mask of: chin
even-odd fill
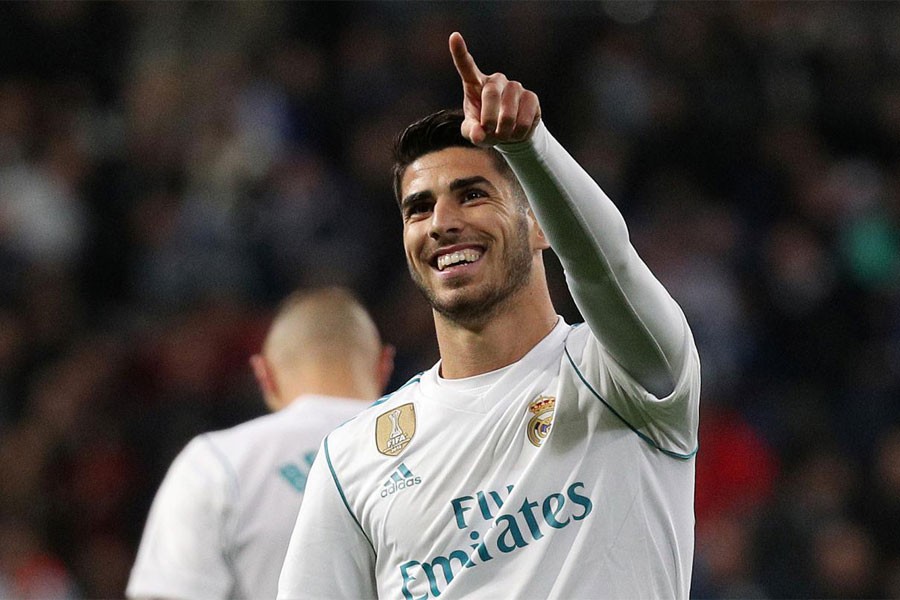
[[[433,309],[447,319],[453,322],[469,326],[481,325],[496,314],[505,303],[508,297],[496,294],[497,290],[482,290],[468,289],[429,297]]]
[[[483,279],[475,283],[470,279],[462,278],[443,281],[432,279],[427,280],[413,268],[408,269],[416,286],[428,301],[433,310],[449,321],[469,327],[478,327],[499,312],[526,286],[530,276],[530,254],[523,252],[517,255],[523,259],[518,262],[514,259],[509,261],[510,267],[504,279],[488,282]]]

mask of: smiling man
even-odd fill
[[[450,36],[450,51],[464,90],[463,112],[442,111],[413,124],[399,137],[395,150],[394,188],[403,220],[403,241],[410,274],[432,306],[441,361],[325,438],[313,469],[279,582],[279,598],[617,598],[686,598],[689,593],[693,551],[693,497],[699,397],[699,357],[682,311],[636,254],[619,210],[551,135],[542,121],[538,96],[501,74],[485,75],[478,68],[458,32]],[[556,315],[549,293],[541,254],[552,246],[565,269],[569,288],[587,323],[572,327]]]
[[[531,284],[541,285],[542,270],[534,277],[532,262],[540,268],[543,264],[539,254],[532,250],[533,243],[543,249],[549,247],[541,233],[539,239],[531,239],[538,229],[530,227],[529,206],[523,191],[503,159],[493,159],[488,153],[465,147],[450,147],[420,156],[406,148],[407,140],[401,140],[398,146],[399,157],[397,170],[398,190],[406,190],[407,195],[399,201],[404,223],[404,243],[410,275],[442,319],[465,325],[467,330],[476,329],[490,320],[509,301],[518,299],[520,290]],[[438,130],[448,128],[446,133],[458,137],[460,117],[453,113],[442,112],[428,118],[407,132],[408,138],[422,130]],[[491,256],[482,261],[490,248]],[[474,175],[456,177],[467,172]]]

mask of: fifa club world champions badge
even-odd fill
[[[377,417],[375,432],[377,449],[381,453],[388,456],[397,456],[409,443],[415,434],[416,428],[416,419],[414,405],[411,403],[407,403],[391,410]]]
[[[540,447],[548,435],[552,427],[555,405],[555,397],[540,395],[530,403],[528,410],[534,415],[529,421],[527,427],[527,435],[530,442],[536,447]]]

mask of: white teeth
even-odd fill
[[[437,267],[439,271],[443,271],[447,267],[464,262],[469,263],[477,261],[481,256],[481,252],[474,249],[465,249],[463,250],[439,256],[437,260]]]

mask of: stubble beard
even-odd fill
[[[448,320],[452,322],[468,328],[475,328],[483,325],[492,317],[500,312],[520,290],[526,286],[532,276],[532,260],[527,219],[523,217],[516,230],[513,244],[509,245],[501,260],[505,268],[504,275],[498,285],[483,284],[477,289],[463,289],[458,293],[453,293],[449,299],[440,299],[433,289],[427,285],[421,275],[408,262],[408,268],[413,282],[429,303],[433,310]]]

